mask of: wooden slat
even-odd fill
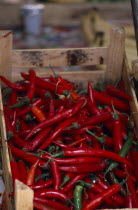
[[[134,60],[132,62],[132,73],[136,80],[138,81],[138,59]]]
[[[128,63],[126,57],[127,56],[125,56],[123,64],[123,77],[127,93],[131,96],[133,100],[130,102],[130,106],[133,118],[134,118],[136,131],[136,132],[138,136],[138,103],[136,95],[133,84],[133,82],[132,82],[129,68]]]
[[[33,201],[34,191],[26,185],[19,181],[20,180],[15,180],[15,210],[33,210]]]
[[[51,49],[31,50],[13,50],[12,55],[12,66],[15,67],[25,67],[29,68],[36,67],[46,67],[50,65],[53,66],[63,66],[88,65],[93,65],[104,64],[106,63],[107,49],[108,48],[93,48],[95,49],[89,48],[78,48],[72,49],[68,48],[70,49]]]
[[[6,191],[5,190],[6,196],[6,198],[7,210],[11,210],[12,209],[11,200],[9,196],[7,195],[13,191],[12,184],[12,180],[10,164],[8,150],[8,148],[6,140],[7,138],[6,133],[6,129],[4,116],[3,112],[2,95],[0,90],[0,127],[2,143],[2,154],[3,158],[2,156],[3,164],[2,162],[3,166],[4,174],[4,179]]]
[[[107,63],[107,72],[105,76],[106,80],[110,80],[114,81],[115,84],[119,82],[121,78],[122,72],[122,68],[123,60],[125,49],[125,34],[124,29],[118,28],[116,27],[111,30],[110,39],[110,41],[108,50],[107,55],[108,58]]]
[[[12,181],[10,165],[9,159],[8,150],[6,139],[7,139],[6,134],[5,122],[4,117],[3,110],[2,97],[1,90],[0,93],[0,126],[2,142],[3,160],[4,178],[5,183],[6,187],[6,193],[7,209],[11,210],[12,209],[11,205],[11,201],[8,195],[9,195],[10,192],[12,192]],[[11,55],[12,45],[12,35],[10,31],[0,31],[0,73],[8,78],[10,78],[11,62],[11,58],[10,60]]]
[[[0,31],[0,74],[1,74],[7,78],[10,79],[11,73],[11,61],[12,45],[12,32],[7,30],[8,31]]]

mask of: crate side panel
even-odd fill
[[[0,116],[1,131],[2,145],[2,153],[4,174],[4,178],[6,190],[6,194],[7,208],[10,210],[12,209],[12,206],[10,197],[8,196],[12,191],[12,180],[10,164],[9,156],[8,151],[8,146],[6,140],[7,139],[6,134],[6,129],[4,116],[3,111],[2,97],[1,90],[0,91],[0,111],[1,109]]]
[[[70,49],[65,48],[67,49],[45,49],[39,50],[41,49],[31,50],[13,50],[12,53],[12,66],[15,67],[25,68],[44,67],[48,67],[49,65],[54,66],[86,66],[93,65],[106,64],[106,62],[107,48],[82,48]]]
[[[132,97],[132,101],[130,101],[130,105],[131,111],[133,113],[132,117],[133,116],[135,124],[137,134],[138,136],[138,103],[136,95],[133,84],[133,80],[132,82],[129,68],[126,56],[125,56],[123,64],[123,78],[125,85],[126,90],[128,94]]]

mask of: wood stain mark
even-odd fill
[[[75,65],[78,65],[84,63],[88,60],[88,57],[84,50],[78,49],[80,50],[70,50],[66,52],[67,54],[67,61],[68,65],[73,65],[71,66]]]
[[[12,31],[9,32],[4,35],[3,34],[3,38],[5,38],[9,36],[11,33],[12,35]]]
[[[42,52],[38,51],[39,52],[35,51],[26,52],[28,51],[22,51],[21,54],[21,56],[23,64],[24,66],[27,62],[28,65],[28,63],[33,66],[38,66],[43,67],[43,58],[42,54],[43,56]]]

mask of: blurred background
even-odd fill
[[[110,28],[118,26],[125,27],[126,33],[126,48],[129,60],[135,59],[136,55],[136,48],[133,24],[131,9],[131,5],[130,1],[126,0],[57,0],[36,0],[38,1],[30,0],[0,0],[0,29],[2,30],[9,29],[13,31],[13,38],[14,36],[13,45],[13,49],[40,48],[72,48],[79,47],[100,46],[104,46],[108,44],[110,33]]]

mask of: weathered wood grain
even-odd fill
[[[90,65],[94,65],[105,64],[107,59],[107,48],[82,48],[70,49],[65,48],[67,49],[46,49],[26,50],[13,50],[12,55],[12,66],[15,67],[21,67],[19,68],[25,67],[29,68],[36,67],[46,67],[50,65],[53,66],[74,66],[79,65],[83,66]]]

